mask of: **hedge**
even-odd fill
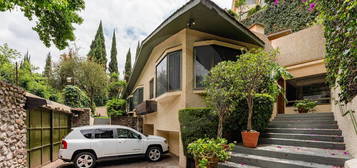
[[[188,144],[200,138],[215,138],[217,134],[217,131],[218,119],[216,114],[212,112],[213,111],[209,108],[187,108],[179,111],[179,119],[181,131],[181,135],[184,148],[185,149],[187,148]],[[188,151],[184,150],[186,156],[187,152]]]
[[[240,132],[247,129],[247,125],[248,111],[248,107],[247,103],[245,99],[240,99],[242,100],[238,100],[234,110],[225,122],[224,129],[224,137],[230,141],[241,141],[241,136]],[[253,116],[252,120],[253,125],[253,129],[263,133],[266,127],[267,127],[273,111],[273,105],[274,101],[273,97],[267,94],[259,94],[254,97]]]
[[[218,118],[216,113],[212,112],[211,108],[187,108],[179,111],[179,118],[181,130],[181,136],[184,148],[186,150],[187,145],[192,142],[200,138],[215,138],[217,135]],[[237,101],[236,107],[229,117],[226,119],[223,132],[223,137],[227,139],[231,142],[236,141],[241,141],[240,132],[246,129],[248,113],[248,109],[247,104],[245,99],[241,99]],[[273,97],[267,94],[259,94],[254,97],[253,118],[253,128],[258,131],[263,132],[267,126],[271,117],[273,109],[273,105],[274,101]]]

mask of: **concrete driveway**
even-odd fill
[[[96,167],[99,168],[179,168],[178,163],[178,157],[171,155],[164,155],[161,161],[157,162],[149,162],[142,158],[122,159],[118,160],[108,161],[97,162]],[[61,160],[58,160],[45,166],[42,168],[74,168],[74,165],[71,163],[66,163]]]

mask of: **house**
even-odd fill
[[[169,17],[143,41],[137,60],[134,65],[133,71],[123,95],[129,100],[128,111],[134,112],[143,118],[143,132],[146,134],[159,135],[167,138],[170,148],[170,152],[180,158],[180,165],[185,165],[185,160],[180,135],[180,129],[178,117],[178,110],[189,107],[200,107],[205,106],[202,95],[203,93],[202,82],[203,78],[214,65],[223,60],[233,60],[237,59],[236,55],[242,54],[242,50],[260,47],[264,47],[265,43],[253,33],[219,7],[214,3],[208,0],[192,0],[180,8]]]

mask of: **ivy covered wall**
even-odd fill
[[[279,1],[276,3],[267,1],[269,2],[264,8],[253,15],[248,17],[241,22],[247,26],[249,26],[255,23],[260,23],[265,25],[265,34],[268,34],[276,32],[287,29],[291,29],[295,32],[303,29],[310,25],[314,22],[316,17],[319,13],[315,10],[309,10],[309,6],[308,6],[300,0],[287,0],[283,1]]]

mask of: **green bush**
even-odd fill
[[[235,144],[228,144],[227,140],[222,138],[215,139],[203,138],[195,141],[189,144],[187,148],[188,148],[188,152],[193,155],[193,156],[197,162],[199,168],[205,168],[215,166],[218,162],[223,162],[229,159],[230,157],[229,151],[233,149],[234,145]]]
[[[305,113],[315,110],[313,109],[317,106],[317,102],[315,101],[310,100],[306,99],[302,100],[300,100],[295,103],[294,106],[295,107],[296,107],[298,112],[301,113]]]
[[[181,136],[184,148],[184,149],[187,149],[188,144],[189,144],[196,140],[200,138],[214,138],[216,137],[218,121],[217,115],[209,108],[187,108],[179,111],[179,119],[181,131]],[[187,156],[187,151],[185,150],[184,151]]]
[[[236,103],[235,108],[228,118],[225,123],[224,132],[224,137],[231,141],[240,141],[241,137],[240,131],[246,130],[247,126],[248,108],[247,102],[244,98],[240,100],[237,100],[237,105]],[[253,116],[252,121],[253,129],[260,132],[264,132],[264,129],[267,127],[272,114],[274,101],[273,97],[267,94],[258,94],[254,97]]]
[[[63,90],[63,94],[64,104],[69,106],[72,107],[76,107],[80,108],[85,107],[90,107],[90,101],[87,95],[80,89],[76,86],[68,85]]]
[[[107,109],[107,112],[109,116],[120,116],[124,115],[125,111],[126,104],[126,100],[124,99],[111,99],[113,100],[109,100],[106,105]]]

